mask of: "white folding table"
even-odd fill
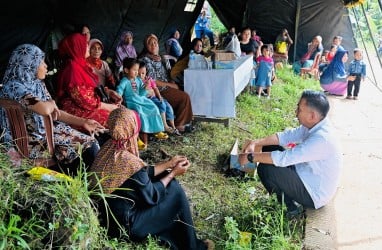
[[[247,85],[250,79],[253,66],[253,56],[250,55],[241,57],[235,61],[233,69],[205,69],[201,70],[195,69],[186,69],[184,72],[184,89],[190,96],[192,105],[193,113],[196,118],[216,119],[229,118],[235,118],[236,116],[235,104],[236,98]]]

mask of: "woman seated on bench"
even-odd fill
[[[91,136],[78,131],[67,125],[65,123],[78,127],[82,127],[86,131],[91,134],[105,128],[97,122],[93,120],[80,118],[69,114],[64,111],[58,109],[57,105],[48,92],[43,81],[47,73],[47,66],[44,60],[45,53],[35,45],[29,44],[24,44],[17,47],[12,53],[3,80],[3,87],[0,92],[0,97],[15,100],[26,108],[25,117],[26,126],[29,137],[29,146],[30,158],[44,158],[47,150],[46,136],[46,132],[43,123],[43,115],[51,115],[54,121],[54,125],[53,138],[55,146],[55,156],[62,167],[68,168],[70,172],[75,173],[80,162],[78,151],[79,144],[82,149],[82,157],[86,165],[91,165],[94,158],[99,149],[98,142]],[[0,111],[0,124],[2,128],[6,128],[3,142],[11,142],[12,138],[6,117],[1,108]]]

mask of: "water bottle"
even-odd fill
[[[196,69],[203,69],[203,61],[202,61],[204,57],[205,56],[197,54],[193,56],[195,56],[195,65]]]
[[[195,55],[193,50],[191,50],[189,55],[189,59],[188,68],[191,69],[195,69],[196,65],[195,64]]]

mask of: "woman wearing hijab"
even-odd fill
[[[130,31],[124,31],[121,35],[119,44],[117,45],[115,55],[115,63],[116,67],[115,70],[115,74],[118,80],[123,77],[121,75],[123,71],[123,60],[126,58],[137,58],[137,55],[136,50],[133,44],[133,33]]]
[[[180,90],[177,84],[173,82],[170,82],[170,78],[169,73],[163,62],[159,52],[158,38],[154,34],[150,34],[145,37],[144,42],[144,47],[140,55],[141,60],[146,64],[147,74],[150,77],[155,80],[158,87],[162,96],[170,103],[174,110],[175,114],[175,125],[180,132],[189,132],[193,130],[192,126],[190,124],[193,118],[191,102],[190,98],[188,94]]]
[[[173,56],[178,59],[182,54],[183,52],[183,50],[179,42],[180,34],[179,30],[175,29],[174,29],[170,31],[170,36],[168,40],[166,41],[165,45],[166,53],[169,55]]]
[[[101,59],[101,56],[103,52],[104,48],[103,44],[102,43],[99,39],[91,39],[89,42],[90,53],[89,57],[85,58],[89,66],[93,69],[94,73],[98,76],[98,84],[101,85],[109,87],[107,88],[115,89],[115,80],[112,72],[107,62]]]
[[[116,65],[118,68],[122,67],[124,57],[125,58],[137,58],[137,55],[135,47],[133,45],[133,33],[130,31],[126,31],[121,34],[120,41],[116,48]]]
[[[167,162],[159,163],[154,166],[149,166],[139,158],[137,143],[138,131],[135,120],[128,116],[126,108],[122,107],[111,112],[108,122],[108,126],[112,138],[103,145],[90,170],[96,174],[90,174],[90,185],[94,186],[99,184],[105,194],[111,194],[105,199],[114,217],[109,215],[108,219],[115,218],[119,224],[125,228],[129,235],[129,239],[136,241],[142,241],[149,235],[155,236],[172,249],[206,249],[213,244],[208,240],[204,242],[196,237],[188,201],[186,196],[181,186],[174,178],[185,173],[191,164],[185,156],[175,156]],[[113,237],[118,236],[119,229],[115,226],[109,226],[109,232]]]
[[[12,53],[3,80],[3,87],[0,92],[0,97],[15,100],[20,103],[25,109],[25,120],[29,138],[29,146],[30,158],[42,158],[46,157],[47,143],[45,139],[46,132],[43,121],[43,115],[51,115],[54,121],[54,125],[53,138],[55,146],[54,154],[56,158],[61,165],[73,170],[80,165],[77,143],[82,149],[82,156],[86,165],[90,165],[99,149],[99,146],[96,140],[90,136],[80,132],[65,124],[66,123],[81,128],[90,134],[104,128],[99,123],[93,120],[80,118],[58,109],[55,102],[51,97],[43,81],[47,73],[47,66],[44,60],[45,54],[41,49],[34,45],[30,44],[24,44],[17,47]],[[12,138],[6,117],[1,108],[0,110],[0,123],[1,127],[6,129],[2,142],[11,142]]]
[[[57,80],[58,84],[57,97],[60,107],[69,113],[77,116],[98,121],[101,125],[105,126],[110,112],[120,106],[122,99],[116,92],[110,89],[105,89],[106,93],[110,98],[112,103],[102,102],[95,89],[99,84],[98,76],[94,73],[92,68],[87,63],[85,58],[89,56],[89,50],[86,36],[78,33],[74,33],[64,38],[59,45],[59,53],[65,60],[64,67],[59,71]]]
[[[324,71],[320,77],[320,83],[322,88],[330,94],[342,96],[346,94],[347,90],[347,84],[348,80],[352,80],[356,77],[348,76],[348,75],[345,69],[345,64],[348,59],[348,51],[344,50],[337,50],[337,51],[333,59],[329,65]]]

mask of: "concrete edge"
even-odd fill
[[[330,203],[323,207],[317,210],[313,209],[306,209],[306,221],[304,237],[303,245],[302,249],[307,250],[332,250],[337,249],[336,221],[335,217],[334,198]]]

